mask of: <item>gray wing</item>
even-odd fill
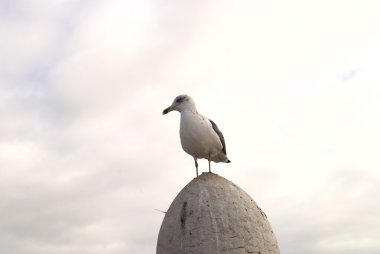
[[[223,147],[222,150],[225,155],[227,155],[226,151],[226,147],[224,137],[222,133],[214,122],[210,119],[208,120],[211,122],[213,129],[218,135]]]

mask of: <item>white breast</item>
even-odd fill
[[[222,149],[222,145],[218,136],[215,131],[214,131],[210,122],[208,119],[194,112],[188,110],[181,112],[180,135],[182,148],[189,154],[197,158],[208,158],[210,154],[211,158],[212,157],[219,153]]]

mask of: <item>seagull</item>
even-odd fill
[[[163,110],[162,114],[164,115],[172,111],[177,111],[181,113],[180,124],[180,139],[183,150],[194,158],[197,177],[198,175],[198,164],[197,159],[208,159],[209,171],[211,174],[211,161],[217,162],[231,163],[227,156],[225,141],[222,133],[214,122],[198,113],[193,99],[187,95],[179,95],[174,100],[171,106]]]

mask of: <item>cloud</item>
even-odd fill
[[[282,212],[280,221],[280,226],[284,229],[280,234],[280,244],[286,249],[297,249],[295,253],[320,253],[327,250],[332,253],[340,253],[344,250],[350,253],[365,249],[366,252],[373,253],[379,247],[375,238],[371,237],[377,234],[376,226],[372,228],[370,225],[377,225],[377,220],[374,211],[378,211],[380,207],[375,203],[374,196],[380,190],[376,187],[379,177],[375,174],[369,175],[357,170],[344,169],[332,173],[315,193],[297,201],[290,199],[279,200]],[[286,234],[288,239],[286,242],[281,242],[282,234]]]
[[[1,238],[4,251],[23,253],[92,253],[105,252],[110,253],[129,252],[150,253],[154,246],[162,215],[155,212],[155,208],[167,209],[159,198],[161,166],[156,164],[165,154],[158,142],[152,142],[159,134],[154,127],[161,114],[162,101],[158,101],[151,90],[156,89],[156,95],[160,94],[160,88],[153,84],[159,74],[158,65],[165,56],[160,43],[149,43],[150,32],[154,30],[154,20],[149,20],[150,12],[146,13],[145,3],[130,10],[120,1],[109,5],[97,3],[87,6],[86,11],[75,12],[77,16],[64,10],[75,6],[59,5],[53,7],[49,5],[21,7],[15,4],[10,5],[11,12],[26,12],[29,19],[22,20],[19,26],[9,21],[12,17],[7,17],[8,24],[2,32],[9,38],[8,44],[2,46],[2,52],[11,63],[0,70],[5,74],[2,79],[2,116],[5,124],[1,127],[2,144],[1,149],[2,221]],[[160,108],[146,112],[148,100]],[[23,36],[32,34],[36,39],[24,44]],[[47,14],[41,18],[35,19],[39,14]],[[143,17],[139,22],[135,23],[137,17]],[[77,23],[71,22],[72,17]]]
[[[362,250],[367,253],[378,252],[378,213],[380,209],[373,199],[379,191],[378,157],[379,101],[377,53],[374,42],[379,40],[378,36],[363,32],[362,28],[370,29],[378,18],[367,3],[336,16],[342,5],[326,6],[322,3],[312,8],[299,3],[288,6],[247,2],[238,3],[203,1],[158,3],[151,1],[58,1],[50,2],[2,1],[0,7],[0,55],[0,119],[0,244],[6,253],[148,253],[154,251],[158,232],[163,215],[154,209],[166,210],[177,193],[195,174],[192,158],[182,151],[178,138],[178,115],[174,113],[163,117],[161,113],[179,93],[188,93],[195,98],[199,111],[217,122],[225,136],[231,164],[215,164],[215,171],[244,188],[263,208],[273,225],[283,253],[337,253]],[[200,161],[201,170],[208,164]],[[360,18],[351,20],[352,14]]]

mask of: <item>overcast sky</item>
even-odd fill
[[[162,116],[161,111],[171,104],[175,96],[186,93],[194,98],[199,112],[215,121],[224,134],[231,164],[212,164],[214,172],[232,181],[250,194],[266,213],[277,237],[282,254],[333,254],[380,253],[380,14],[380,4],[377,0],[295,1],[220,1],[28,0],[0,0],[0,244],[2,254],[78,254],[155,253],[156,242],[163,215],[154,209],[166,210],[176,195],[195,175],[193,159],[181,150],[179,138],[179,114],[175,112]],[[200,159],[200,169],[207,172],[208,162]]]

